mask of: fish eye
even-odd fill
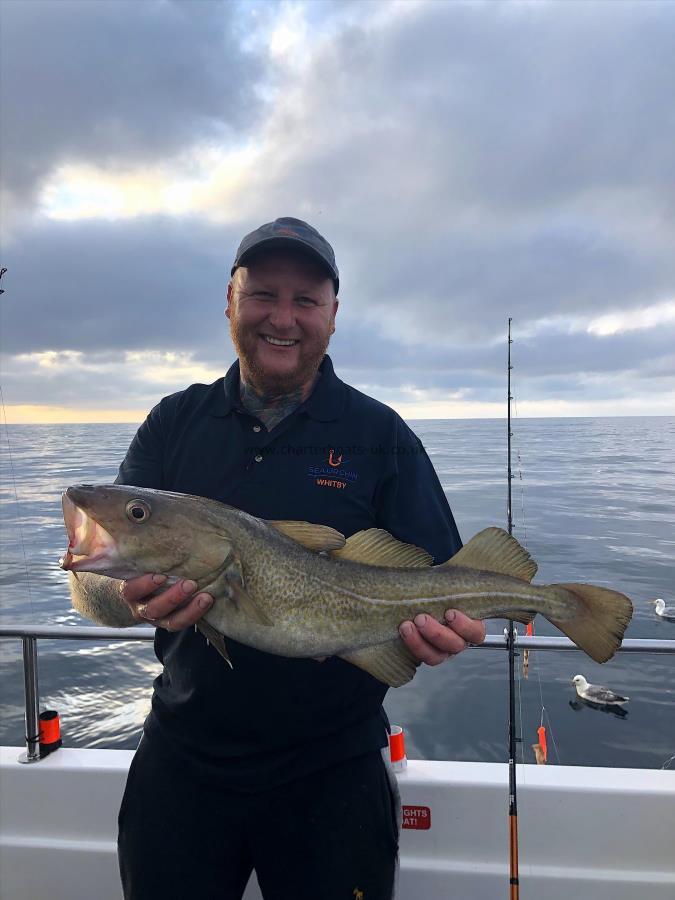
[[[139,524],[145,521],[150,517],[151,511],[149,505],[144,501],[139,499],[135,499],[128,502],[126,506],[126,514],[128,519],[133,522]]]

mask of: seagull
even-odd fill
[[[604,686],[589,684],[584,676],[580,675],[576,675],[572,680],[575,685],[578,696],[582,699],[601,706],[623,706],[630,698],[615,693]]]
[[[655,611],[656,615],[667,620],[675,621],[675,607],[666,607],[664,599],[659,598],[649,602],[655,605]]]

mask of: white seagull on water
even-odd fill
[[[656,615],[667,620],[675,621],[675,607],[666,607],[664,599],[659,598],[650,602],[654,604]]]
[[[583,675],[576,675],[572,680],[575,685],[578,696],[582,699],[598,705],[609,706],[621,706],[627,702],[629,698],[615,693],[604,686],[589,684]]]

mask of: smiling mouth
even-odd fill
[[[261,336],[265,342],[273,346],[286,347],[290,347],[294,346],[300,342],[296,339],[286,339],[278,338],[268,335],[261,335]]]

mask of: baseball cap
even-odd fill
[[[264,224],[244,237],[240,244],[231,271],[232,275],[239,266],[244,266],[254,253],[263,248],[279,248],[294,247],[306,253],[327,269],[334,283],[336,295],[339,288],[339,274],[336,264],[333,248],[320,233],[306,222],[292,217],[281,217],[269,223]]]

